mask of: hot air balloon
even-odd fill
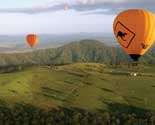
[[[33,47],[38,43],[38,39],[37,35],[33,34],[29,34],[29,36],[28,34],[26,38],[28,43],[31,47]]]
[[[147,10],[139,9],[131,9],[124,11],[119,14],[118,15],[115,19],[113,24],[113,28],[115,36],[126,53],[130,55],[130,56],[135,62],[138,61],[139,57],[145,54],[147,50],[151,47],[155,39],[155,18],[153,14]]]
[[[64,7],[64,10],[68,10],[69,8],[66,4]]]

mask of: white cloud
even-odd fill
[[[102,3],[113,2],[117,3],[115,2],[123,2],[123,0],[79,0],[80,3],[85,4],[91,4]]]
[[[34,3],[33,6],[17,8],[0,8],[0,12],[3,13],[24,13],[31,14],[40,13],[51,12],[55,12],[61,10],[63,10],[63,7],[66,5],[68,5],[70,9],[78,11],[87,11],[94,10],[94,13],[96,9],[103,9],[103,10],[107,9],[110,11],[103,11],[104,14],[114,14],[125,9],[134,8],[141,8],[148,9],[152,11],[155,11],[155,0],[51,0],[44,2],[38,4],[36,1],[36,6]],[[101,12],[100,13],[101,15]]]

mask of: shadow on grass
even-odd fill
[[[101,90],[112,93],[114,93],[114,91],[110,89],[105,88],[101,88]]]

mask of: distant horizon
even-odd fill
[[[68,33],[64,34],[66,33],[62,34],[56,33],[58,34],[54,33],[56,34],[52,33],[33,33],[23,34],[25,33],[21,34],[0,34],[0,36],[21,36],[30,34],[43,35],[54,35],[58,36],[65,35],[75,35],[80,34],[78,35],[87,34],[99,34],[108,35],[112,35],[113,37],[113,32],[77,32],[73,33]]]

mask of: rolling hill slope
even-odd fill
[[[103,62],[109,64],[118,64],[122,61],[124,61],[129,60],[128,56],[124,54],[120,48],[110,47],[98,41],[94,40],[83,40],[81,41],[75,42],[67,44],[61,47],[49,49],[34,51],[35,52],[20,53],[0,54],[0,58],[1,58],[0,62],[0,66],[19,65],[30,65],[34,64],[57,65],[70,63],[79,62]],[[119,56],[121,53],[121,58],[119,58]]]
[[[136,77],[131,77],[129,72],[134,72],[136,68],[127,70],[122,68],[122,73],[119,72],[120,69],[114,68],[109,68],[105,65],[96,63],[78,63],[61,66],[56,66],[52,67],[46,66],[29,68],[19,72],[0,74],[0,100],[6,104],[4,105],[12,105],[16,103],[27,104],[33,105],[41,108],[46,109],[55,107],[60,106],[68,108],[78,108],[83,109],[94,112],[102,110],[106,110],[110,111],[112,107],[117,105],[121,110],[126,111],[126,109],[121,109],[123,106],[134,107],[145,109],[153,109],[155,108],[154,104],[155,102],[154,98],[155,84],[154,82],[155,78],[147,74],[146,70],[152,69],[149,67],[144,67],[139,70],[141,73],[145,73],[144,75],[140,75]],[[134,111],[134,108],[130,109]]]
[[[131,60],[127,54],[121,49],[123,48],[116,47],[112,47],[108,46],[101,42],[94,40],[81,40],[83,41],[72,42],[61,47],[48,49],[43,49],[35,51],[22,53],[14,53],[0,54],[0,67],[6,67],[22,65],[60,65],[78,62],[93,62],[104,63],[110,65],[119,65],[123,63],[124,65],[124,63],[128,64]],[[154,47],[150,49],[150,50],[146,55],[141,58],[140,59],[140,63],[145,63],[154,64],[155,62],[155,47]]]

